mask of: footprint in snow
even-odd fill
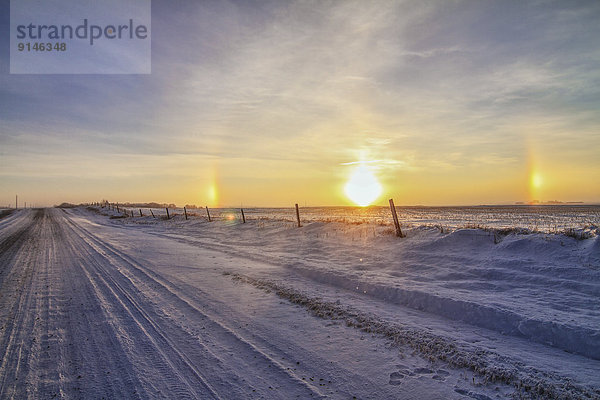
[[[418,368],[414,370],[415,375],[416,374],[429,374],[433,373],[433,370],[426,368]]]
[[[470,391],[466,389],[455,387],[454,391],[462,395],[478,400],[491,400],[493,399],[488,396],[483,394]]]
[[[438,369],[437,371],[427,368],[416,368],[412,370],[401,364],[396,365],[399,371],[391,372],[390,377],[389,384],[394,385],[400,385],[405,377],[418,377],[431,375],[431,378],[440,381],[445,381],[450,374],[449,372],[442,369]]]
[[[433,379],[441,381],[445,381],[447,377],[448,377],[450,373],[449,372],[442,369],[438,369],[435,374],[435,375],[432,376],[432,380]]]
[[[390,374],[390,378],[389,383],[391,385],[400,385],[405,376],[402,373],[398,372],[394,372]]]

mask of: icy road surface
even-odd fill
[[[280,264],[249,256],[241,244],[237,250],[193,238],[191,234],[170,235],[135,225],[118,224],[88,210],[41,209],[16,211],[0,219],[0,398],[197,398],[250,399],[257,398],[424,399],[469,399],[508,398],[512,396],[593,398],[599,396],[598,386],[599,361],[589,358],[424,312],[328,285]]]

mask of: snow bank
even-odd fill
[[[296,229],[293,223],[283,221],[251,220],[244,225],[235,217],[210,223],[200,216],[186,221],[181,214],[169,220],[148,217],[113,220],[112,223],[135,225],[150,232],[205,247],[221,250],[250,259],[286,267],[291,272],[331,286],[489,329],[508,335],[520,337],[595,359],[600,359],[600,310],[597,305],[600,298],[600,238],[592,232],[586,240],[576,235],[548,234],[519,229],[458,229],[449,233],[442,228],[420,227],[406,229],[407,239],[397,239],[389,226],[378,224],[354,224],[313,222]]]
[[[474,301],[455,299],[423,291],[411,290],[384,284],[367,282],[362,279],[330,272],[296,267],[301,274],[321,283],[327,284],[348,290],[354,290],[385,301],[438,315],[455,320],[466,322],[473,325],[497,331],[503,334],[523,337],[539,343],[550,345],[564,350],[600,360],[600,330],[559,323],[554,321],[534,318],[490,304],[482,304]]]
[[[537,398],[541,397],[549,399],[580,398],[594,398],[600,392],[575,384],[567,379],[547,374],[513,360],[508,361],[502,355],[489,351],[480,351],[474,352],[447,338],[429,332],[409,328],[400,323],[389,323],[373,315],[362,312],[352,307],[326,301],[308,295],[288,287],[266,280],[255,279],[244,275],[225,273],[235,280],[251,284],[266,291],[273,291],[280,297],[304,307],[313,314],[321,318],[344,321],[347,326],[352,326],[368,333],[381,335],[391,340],[394,345],[407,345],[430,359],[436,359],[444,361],[456,368],[467,368],[484,377],[486,381],[510,384],[518,389],[522,398]]]

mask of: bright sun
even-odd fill
[[[364,165],[359,165],[354,171],[345,186],[344,191],[348,198],[358,205],[363,207],[369,205],[381,195],[382,187],[371,170]]]

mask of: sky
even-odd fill
[[[217,206],[351,205],[347,185],[360,170],[378,182],[365,184],[376,198],[368,202],[384,205],[390,197],[399,205],[450,205],[511,204],[518,201],[542,200],[600,202],[600,1],[213,1],[152,0],[152,54],[151,75],[9,75],[9,0],[0,0],[0,206],[14,204],[14,196],[37,206],[107,200],[115,202],[160,202]]]

